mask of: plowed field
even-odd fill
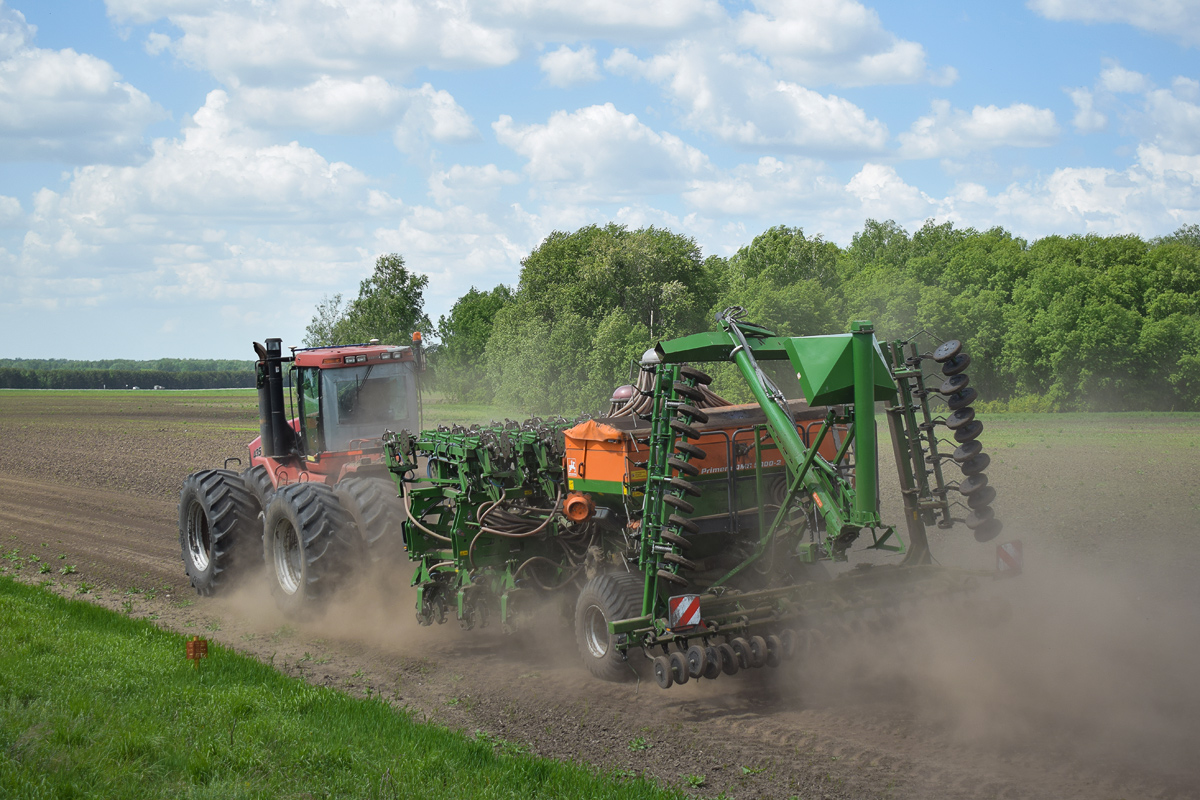
[[[263,591],[215,600],[195,597],[180,565],[175,506],[179,483],[188,472],[240,455],[256,428],[255,400],[246,393],[1,392],[0,405],[0,569],[29,582],[50,581],[55,588],[189,634],[205,634],[311,681],[385,698],[434,722],[483,733],[544,755],[654,776],[699,796],[838,798],[1186,798],[1200,796],[1200,570],[1200,420],[1194,415],[1120,415],[984,418],[1004,539],[1023,540],[1026,574],[984,588],[1012,604],[1011,620],[991,626],[959,606],[907,607],[897,629],[836,643],[809,661],[661,690],[656,685],[598,683],[578,665],[573,635],[551,614],[537,630],[518,635],[415,625],[405,566],[383,584],[401,587],[347,597],[323,618],[300,624],[280,617]],[[934,552],[945,565],[991,568],[996,552],[958,526],[933,535]],[[894,520],[896,497],[884,497]]]

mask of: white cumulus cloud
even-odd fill
[[[611,200],[661,191],[673,191],[679,182],[706,170],[709,162],[702,152],[669,133],[658,133],[638,120],[635,115],[620,112],[611,103],[570,111],[555,112],[545,124],[517,126],[509,115],[502,115],[492,126],[499,142],[527,159],[525,170],[531,180],[552,192],[584,198]]]
[[[737,41],[766,57],[778,70],[781,78],[802,83],[832,83],[849,86],[906,83],[929,81],[942,84],[953,82],[957,75],[951,67],[931,73],[927,65],[925,49],[920,44],[901,39],[884,28],[876,12],[853,0],[811,0],[802,4],[786,0],[758,0],[755,11],[743,11],[737,22]]]
[[[1052,110],[1036,108],[1028,104],[1020,103],[1001,108],[994,105],[974,107],[971,112],[952,108],[948,101],[938,100],[933,103],[932,113],[917,120],[906,133],[900,134],[901,154],[910,159],[952,157],[975,151],[1004,146],[1027,147],[1044,147],[1055,143],[1060,131]]]
[[[82,163],[100,159],[127,162],[135,159],[142,147],[142,132],[147,125],[164,117],[164,111],[141,91],[125,82],[107,61],[71,49],[53,50],[32,46],[36,31],[20,12],[0,4],[0,161],[46,160]]]
[[[1029,0],[1028,5],[1034,11],[1054,20],[1129,24],[1143,30],[1177,40],[1186,45],[1200,45],[1200,6],[1190,0],[1094,0]]]
[[[1093,93],[1086,88],[1076,88],[1067,91],[1076,109],[1072,124],[1079,133],[1090,133],[1100,131],[1107,127],[1107,117],[1095,108],[1094,103],[1095,99]]]
[[[714,53],[700,43],[682,43],[667,52],[643,61],[625,50],[616,50],[604,65],[617,74],[639,76],[662,86],[680,109],[685,124],[694,129],[712,133],[728,143],[749,148],[773,148],[816,154],[857,154],[882,151],[887,139],[887,127],[850,101],[835,95],[824,95],[795,83],[776,79],[770,67],[756,57],[725,51]]]
[[[539,58],[539,66],[550,85],[563,88],[598,80],[600,76],[595,50],[588,46],[582,46],[576,51],[565,45],[561,45],[557,50],[545,54]]]

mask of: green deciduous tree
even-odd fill
[[[433,332],[433,326],[424,311],[423,292],[428,283],[428,277],[407,270],[403,257],[393,253],[379,256],[372,274],[360,283],[358,297],[343,308],[340,294],[323,300],[306,332],[305,344],[309,346],[360,343],[375,338],[386,344],[408,344],[414,331]]]
[[[435,358],[439,389],[458,402],[487,402],[494,394],[487,374],[485,350],[493,331],[496,318],[500,311],[515,300],[511,289],[503,284],[489,291],[480,291],[473,287],[455,303],[448,315],[440,316],[437,328],[440,341]]]

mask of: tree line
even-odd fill
[[[845,332],[853,319],[872,319],[880,338],[903,339],[925,330],[942,339],[960,338],[972,356],[971,379],[983,397],[1012,410],[1200,410],[1200,226],[1188,225],[1165,237],[1077,235],[1051,236],[1030,242],[999,227],[984,231],[929,221],[913,234],[891,221],[868,220],[846,248],[788,225],[769,228],[730,257],[704,256],[693,239],[654,226],[635,230],[613,224],[551,234],[523,260],[518,285],[468,290],[433,328],[423,311],[424,278],[408,272],[399,256],[382,257],[351,308],[359,321],[383,302],[365,303],[386,284],[379,269],[391,269],[390,284],[406,287],[400,302],[371,321],[382,331],[404,331],[421,324],[441,341],[429,353],[439,389],[456,401],[498,403],[544,414],[599,409],[615,386],[628,381],[630,364],[658,340],[712,329],[714,313],[733,305],[745,307],[748,319],[786,336]],[[732,370],[717,364],[715,388],[735,400],[749,399]]]
[[[256,385],[253,362],[247,362],[249,366],[238,370],[181,370],[169,371],[157,369],[79,369],[61,368],[45,369],[0,367],[0,388],[17,389],[123,389],[136,387],[148,390],[156,386],[168,389],[252,388]]]

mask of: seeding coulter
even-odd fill
[[[259,347],[261,437],[251,443],[247,470],[205,470],[187,477],[180,499],[180,542],[186,569],[199,593],[211,594],[262,568],[282,608],[302,615],[372,566],[414,561],[418,620],[425,625],[455,619],[467,630],[495,621],[507,630],[521,627],[548,604],[568,611],[583,662],[599,678],[622,681],[648,663],[661,687],[778,663],[834,634],[882,624],[899,601],[969,591],[980,575],[933,564],[926,528],[964,522],[982,542],[999,533],[972,401],[977,395],[965,373],[971,359],[954,340],[923,353],[912,340],[879,342],[869,322],[855,322],[848,334],[784,338],[746,321],[735,307],[718,316],[719,330],[661,342],[643,357],[635,383],[617,389],[606,415],[567,421],[562,417],[420,431],[417,380],[423,363],[418,338],[411,349],[370,344],[282,353],[277,339]],[[876,404],[886,416],[903,504],[903,531],[880,518]],[[704,363],[733,363],[756,402],[732,406],[710,391]],[[780,368],[795,375],[805,399],[788,399],[767,373]],[[284,382],[295,388],[285,410]]]
[[[518,628],[529,611],[555,600],[573,608],[577,645],[590,672],[609,681],[631,677],[648,658],[660,686],[777,664],[832,631],[876,620],[901,600],[968,590],[976,576],[932,564],[926,526],[948,527],[960,519],[984,542],[999,534],[978,434],[983,430],[970,405],[976,394],[964,372],[971,361],[955,340],[922,354],[913,341],[878,342],[870,322],[855,322],[849,334],[783,338],[741,319],[739,308],[718,316],[721,330],[662,342],[642,359],[640,380],[616,392],[608,416],[569,422],[561,418],[385,435],[388,463],[404,506],[403,545],[416,563],[417,615],[423,625],[455,618],[468,629],[497,618],[505,628]],[[875,407],[881,401],[887,418],[904,505],[904,534],[879,518]],[[729,406],[706,387],[712,380],[695,364],[732,361],[757,403]],[[788,400],[762,367],[774,360],[794,371],[807,401]],[[895,553],[899,563],[848,565],[852,551]],[[963,477],[950,482],[943,469],[948,461],[958,465]],[[942,372],[933,383],[924,367],[932,361]],[[945,399],[948,415],[937,414],[930,400]],[[839,565],[834,578],[822,562]]]

